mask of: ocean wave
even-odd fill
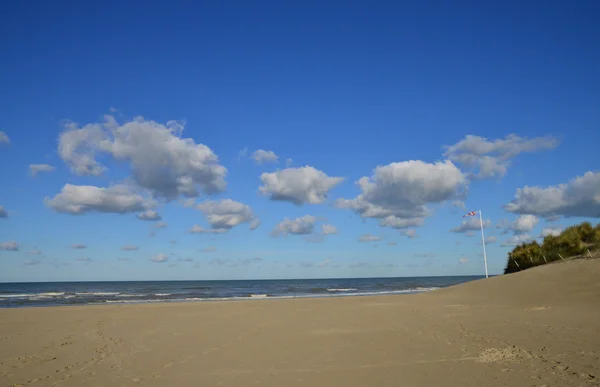
[[[14,298],[23,298],[36,296],[38,294],[2,294],[1,296],[0,294],[0,298],[9,298],[7,299]]]
[[[115,296],[117,297],[144,297],[149,295],[147,294],[134,294],[120,293]]]
[[[76,292],[75,295],[80,296],[112,296],[117,295],[120,293],[118,292]]]
[[[327,291],[332,292],[346,292],[359,290],[355,288],[328,288]]]

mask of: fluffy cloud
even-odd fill
[[[545,227],[547,228],[543,228],[541,233],[540,235],[541,237],[552,236],[557,236],[561,234],[563,230],[563,228],[557,227]]]
[[[255,229],[259,226],[250,207],[242,203],[229,199],[224,199],[219,201],[206,201],[197,205],[197,209],[203,213],[211,227],[211,230],[216,233],[225,232],[243,223],[250,223],[250,228]]]
[[[528,234],[517,234],[506,240],[501,243],[501,246],[512,246],[510,247],[521,245],[519,244],[530,242],[533,238]]]
[[[513,213],[534,215],[544,217],[552,217],[558,215],[565,217],[585,217],[600,218],[600,172],[588,172],[581,176],[577,177],[566,184],[561,184],[557,186],[552,186],[544,188],[540,187],[531,187],[527,186],[517,189],[515,199],[504,206],[505,210]]]
[[[417,160],[399,162],[377,167],[371,177],[362,177],[357,183],[362,192],[354,200],[338,199],[335,204],[338,208],[352,209],[363,218],[375,218],[380,219],[380,225],[395,228],[413,227],[422,225],[424,220],[430,213],[426,205],[443,202],[449,200],[459,199],[465,195],[468,181],[465,176],[451,161],[439,162],[432,164]]]
[[[358,240],[360,242],[373,242],[380,241],[381,239],[381,237],[369,234],[364,234],[360,236]]]
[[[81,186],[66,184],[59,194],[52,198],[45,197],[44,201],[47,206],[57,212],[77,215],[89,212],[122,213],[120,214],[142,211],[154,206],[155,202],[132,191],[129,186],[119,185],[107,188],[103,188],[94,186]]]
[[[272,151],[266,151],[261,149],[254,151],[251,157],[257,164],[260,164],[270,162],[278,162],[279,157]]]
[[[168,261],[168,256],[165,254],[161,253],[151,257],[151,259],[150,260],[156,263],[162,263]]]
[[[43,172],[51,172],[55,170],[55,167],[52,166],[47,164],[30,164],[29,167],[29,172],[31,176],[35,177],[38,173]]]
[[[202,144],[196,144],[192,138],[182,138],[184,123],[173,121],[162,124],[137,117],[131,121],[119,124],[113,116],[106,115],[103,123],[91,123],[81,127],[74,123],[67,123],[65,131],[60,135],[58,151],[60,156],[75,174],[82,175],[100,175],[107,169],[95,159],[98,154],[108,154],[118,161],[128,163],[131,169],[134,181],[140,186],[151,191],[154,196],[172,200],[181,195],[188,197],[198,196],[200,190],[208,194],[221,192],[226,188],[225,178],[227,171],[219,162],[218,158],[209,147]]]
[[[481,226],[479,217],[469,217],[462,221],[460,225],[456,227],[451,229],[452,232],[461,233],[465,233],[471,231],[476,231],[480,230]],[[491,225],[491,221],[489,219],[483,221],[483,227],[486,228]]]
[[[153,210],[148,210],[144,212],[137,215],[136,217],[141,220],[148,221],[157,221],[162,219],[162,216],[158,214],[159,213]]]
[[[321,262],[317,263],[317,267],[321,267],[319,268],[325,267],[331,264],[331,260],[329,259],[327,259]]]
[[[10,143],[10,140],[8,136],[7,136],[5,132],[1,131],[0,132],[0,144],[6,144]]]
[[[507,229],[511,231],[516,234],[530,232],[539,222],[539,218],[534,215],[521,215],[512,223],[511,223]]]
[[[470,178],[480,178],[501,177],[505,175],[511,159],[522,153],[553,149],[558,145],[558,140],[552,137],[539,137],[530,139],[512,134],[503,139],[498,139],[491,141],[486,138],[472,135],[467,135],[464,139],[453,145],[445,147],[446,150],[444,156],[456,163],[463,165],[471,170]]]
[[[337,234],[338,232],[337,228],[334,226],[330,224],[322,224],[322,235],[328,235]]]
[[[4,207],[5,206],[0,206],[0,218],[7,218],[8,216],[8,214]]]
[[[168,226],[169,225],[165,222],[160,222],[156,223],[154,227],[158,229],[167,228]]]
[[[121,250],[127,251],[131,251],[138,250],[138,246],[132,245],[125,245],[121,247]]]
[[[271,235],[276,237],[280,235],[284,235],[287,236],[288,234],[297,235],[307,235],[313,233],[316,220],[316,217],[309,215],[305,215],[305,216],[298,218],[292,220],[286,217],[281,223],[277,224],[271,233]]]
[[[469,260],[465,257],[461,257],[459,260],[459,264],[465,264],[469,262]]]
[[[6,242],[0,243],[0,250],[7,251],[18,251],[20,247],[19,248],[19,244],[15,241],[8,241]]]
[[[307,204],[319,204],[325,201],[330,190],[343,181],[343,177],[332,177],[328,176],[322,171],[309,166],[298,168],[288,168],[272,173],[262,173],[261,180],[263,184],[258,190],[263,194],[269,196],[271,200],[289,201],[297,205]]]
[[[74,249],[86,249],[87,247],[87,245],[83,244],[72,244],[70,247]]]
[[[389,227],[397,229],[402,229],[412,227],[417,227],[422,226],[424,222],[424,218],[419,217],[413,218],[400,218],[392,215],[384,218],[380,221],[380,225],[385,227]]]

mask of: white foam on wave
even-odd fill
[[[250,298],[265,298],[269,296],[266,294],[252,294],[251,293]]]
[[[117,295],[120,293],[118,292],[76,292],[75,294],[78,296],[108,296]]]
[[[332,292],[346,292],[359,290],[355,288],[330,288],[332,289],[327,289],[327,291]]]
[[[2,294],[4,295],[0,295],[0,298],[18,298],[33,297],[37,295],[38,294]]]
[[[401,290],[377,291],[366,292],[350,293],[319,294],[321,295],[309,294],[296,295],[274,296],[269,296],[265,294],[256,294],[248,296],[241,296],[206,298],[196,297],[186,298],[164,299],[130,300],[107,300],[100,302],[93,302],[88,304],[94,305],[109,304],[113,303],[120,304],[158,303],[173,302],[190,302],[199,301],[203,302],[212,301],[237,301],[286,299],[317,298],[349,297],[360,296],[373,296],[382,295],[405,294],[411,294],[424,292],[439,289],[438,287],[418,287]]]

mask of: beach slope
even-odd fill
[[[256,386],[288,387],[295,386],[427,386],[598,386],[600,377],[600,260],[579,260],[548,265],[509,275],[482,280],[423,294],[367,297],[94,306],[9,309],[0,310],[0,386],[6,386]]]

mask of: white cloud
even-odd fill
[[[412,227],[418,227],[424,225],[424,218],[419,217],[415,218],[401,218],[391,215],[380,220],[380,226],[389,227],[397,229],[402,229]]]
[[[287,158],[285,162],[286,169],[287,168],[288,168],[292,166],[293,162],[294,161],[290,158]]]
[[[72,244],[70,247],[74,249],[86,249],[87,247],[87,245],[83,244]]]
[[[485,237],[485,241],[486,245],[488,244],[492,244],[497,242],[497,237],[495,236],[487,236],[489,237]]]
[[[195,207],[196,203],[196,199],[194,198],[188,198],[186,199],[180,199],[180,202],[184,207],[189,208]]]
[[[34,250],[27,251],[26,254],[33,255],[40,255],[42,252],[41,251],[37,249],[32,249]]]
[[[156,223],[154,227],[158,229],[167,228],[168,226],[169,225],[165,222],[160,222]]]
[[[133,192],[128,186],[120,185],[107,188],[103,188],[94,186],[81,186],[66,184],[58,195],[52,198],[45,197],[44,203],[50,208],[57,212],[77,215],[89,212],[122,213],[138,212],[152,207],[156,204],[152,199],[146,198],[137,193]]]
[[[191,233],[208,233],[217,234],[224,233],[228,231],[228,229],[221,228],[219,229],[207,229],[202,227],[198,225],[194,225],[189,231]]]
[[[213,246],[210,246],[205,248],[199,251],[203,252],[213,252],[217,250],[217,248]]]
[[[289,201],[298,205],[307,204],[319,204],[324,202],[327,198],[329,191],[342,182],[344,178],[327,176],[324,172],[309,166],[298,168],[288,168],[272,173],[262,173],[261,180],[263,184],[258,190],[263,194],[269,196],[271,200]]]
[[[452,232],[461,233],[465,233],[469,231],[477,231],[481,229],[481,225],[479,217],[469,217],[462,221],[460,225],[451,229]],[[492,225],[489,219],[483,221],[483,227],[486,228]]]
[[[318,267],[325,267],[329,265],[330,265],[331,261],[330,259],[327,259],[323,261],[318,263],[317,266]]]
[[[459,264],[465,264],[469,262],[469,260],[465,257],[461,257],[459,260]]]
[[[0,250],[7,251],[18,251],[20,247],[19,248],[19,244],[15,241],[8,241],[6,242],[0,243]]]
[[[531,187],[527,186],[517,189],[515,199],[510,203],[505,205],[504,209],[513,213],[534,215],[544,217],[552,217],[558,215],[565,217],[583,217],[600,218],[600,172],[593,172],[589,171],[582,176],[577,177],[566,184],[561,184],[557,186],[551,186],[544,188],[535,186]]]
[[[156,263],[162,263],[168,261],[168,257],[166,254],[160,253],[152,257],[151,258],[150,260]]]
[[[7,218],[8,216],[8,214],[4,207],[5,206],[0,206],[0,218]]]
[[[462,198],[466,191],[468,181],[461,171],[450,161],[439,162],[432,164],[417,160],[393,163],[383,166],[378,166],[371,177],[362,177],[357,183],[362,192],[354,200],[338,199],[335,204],[338,208],[353,209],[363,218],[374,218],[381,219],[380,225],[397,228],[414,227],[422,225],[425,217],[429,216],[430,212],[426,205]]]
[[[271,235],[276,237],[280,235],[284,235],[287,236],[288,234],[299,235],[303,235],[312,234],[314,230],[314,226],[317,219],[313,216],[309,215],[305,215],[305,216],[298,218],[292,220],[286,217],[281,223],[277,224],[271,233]]]
[[[541,237],[552,236],[557,236],[561,234],[563,230],[563,228],[559,227],[545,227],[547,228],[543,228],[541,233]]]
[[[266,163],[271,162],[278,162],[279,157],[272,151],[268,151],[260,149],[252,153],[251,158],[258,164]]]
[[[381,239],[381,237],[373,235],[367,233],[360,236],[358,240],[360,242],[373,242],[380,241]]]
[[[47,164],[30,164],[29,167],[29,172],[31,176],[35,177],[38,173],[43,172],[51,172],[55,170],[55,167],[52,166]]]
[[[532,215],[520,215],[512,224],[510,228],[513,232],[518,233],[523,233],[530,232],[538,224],[539,220],[538,216]]]
[[[250,228],[254,229],[258,227],[258,225],[251,209],[248,205],[229,199],[224,199],[219,201],[206,201],[197,205],[197,209],[203,213],[211,227],[212,230],[219,230],[215,232],[225,232],[243,223],[250,223]]]
[[[125,245],[121,247],[121,250],[127,251],[131,251],[138,250],[138,246],[132,245]]]
[[[218,158],[209,147],[202,144],[196,144],[192,138],[182,138],[184,123],[169,120],[165,125],[139,117],[120,125],[112,115],[106,115],[103,123],[91,123],[81,127],[74,123],[66,123],[66,129],[59,137],[59,155],[71,168],[73,172],[79,175],[100,175],[107,169],[95,159],[97,154],[106,154],[112,156],[115,160],[128,163],[132,171],[133,179],[138,185],[151,191],[154,196],[172,200],[181,195],[188,197],[199,196],[199,189],[208,194],[221,192],[226,188],[225,177],[228,169],[219,164]]]
[[[470,178],[480,178],[501,177],[505,175],[511,159],[522,153],[553,149],[558,145],[558,140],[552,137],[539,137],[530,139],[511,134],[504,139],[498,139],[491,141],[484,137],[469,135],[454,145],[446,146],[444,156],[456,163],[463,165],[471,170]]]
[[[144,212],[137,215],[136,217],[141,220],[148,221],[157,221],[162,219],[162,216],[157,212],[153,210],[148,210]]]
[[[10,143],[10,140],[8,136],[5,132],[1,131],[0,132],[0,144],[4,143],[6,144]]]
[[[330,224],[322,224],[322,235],[328,235],[337,234],[338,232],[337,228],[334,226]]]
[[[409,230],[403,230],[402,229],[401,234],[406,236],[412,239],[417,237],[416,230],[412,229],[407,229]]]
[[[533,239],[530,235],[526,234],[516,234],[501,243],[501,246],[517,246],[523,243],[525,243],[529,242]]]
[[[253,219],[255,220],[251,221],[249,226],[250,230],[255,230],[259,227],[261,223],[259,219]]]

